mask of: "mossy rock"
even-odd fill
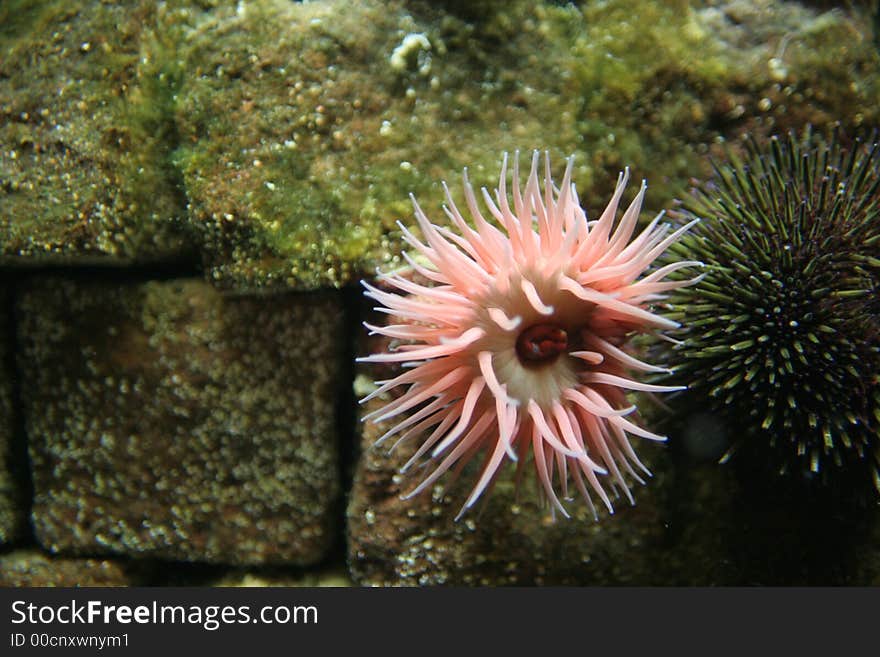
[[[170,158],[176,139],[170,106],[179,74],[168,51],[178,38],[172,15],[151,2],[119,3],[82,0],[56,3],[6,2],[0,9],[0,150],[0,264],[10,266],[54,264],[124,264],[180,258],[191,250],[181,220],[185,211],[185,198]]]
[[[376,268],[399,265],[400,221],[411,224],[410,192],[417,196],[430,216],[443,222],[441,180],[448,180],[455,195],[460,173],[466,166],[475,185],[495,186],[502,152],[548,150],[560,169],[563,156],[577,155],[574,177],[589,213],[602,208],[623,166],[650,181],[647,210],[659,211],[685,192],[692,178],[710,174],[706,156],[718,143],[749,132],[759,139],[776,132],[839,120],[848,131],[877,123],[880,92],[874,72],[880,62],[865,7],[829,11],[769,1],[643,3],[632,0],[604,3],[329,1],[314,4],[263,0],[241,4],[231,0],[119,3],[79,0],[74,3],[4,3],[0,75],[0,145],[0,264],[31,264],[41,258],[130,262],[159,257],[200,256],[211,283],[229,289],[345,286]]]

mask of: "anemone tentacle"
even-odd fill
[[[505,463],[530,453],[542,491],[554,510],[568,517],[564,502],[571,481],[595,515],[592,493],[613,512],[606,486],[620,488],[631,502],[630,481],[642,482],[637,471],[650,474],[629,443],[629,434],[656,441],[664,438],[638,425],[634,406],[626,402],[626,390],[665,392],[676,388],[641,383],[629,378],[628,370],[659,372],[666,368],[643,362],[625,349],[630,334],[678,327],[678,323],[657,314],[648,303],[662,298],[665,292],[693,281],[666,281],[667,275],[701,263],[683,260],[646,274],[656,258],[684,235],[690,225],[674,230],[659,216],[635,234],[646,191],[645,182],[617,221],[629,171],[621,172],[613,196],[597,221],[587,221],[573,182],[573,158],[568,158],[560,187],[553,185],[548,155],[540,177],[540,154],[535,151],[524,187],[519,180],[518,153],[513,159],[512,184],[508,190],[508,157],[504,155],[498,187],[493,195],[483,187],[480,194],[488,212],[483,215],[465,169],[462,180],[469,224],[444,183],[445,213],[452,228],[434,225],[413,197],[414,214],[421,238],[402,226],[403,237],[414,253],[404,257],[410,268],[380,276],[381,286],[364,283],[366,294],[380,304],[379,310],[397,319],[385,326],[366,324],[370,331],[394,341],[387,351],[358,359],[370,363],[405,363],[411,368],[385,381],[365,400],[397,390],[400,394],[366,417],[372,421],[396,421],[379,441],[398,435],[397,444],[416,438],[422,441],[404,470],[421,461],[429,471],[407,496],[423,492],[445,474],[482,451],[487,456],[459,515],[465,512],[491,487]]]

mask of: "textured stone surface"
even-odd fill
[[[860,540],[854,547],[849,549],[844,555],[847,560],[855,565],[854,572],[851,573],[847,583],[851,585],[880,587],[880,510],[874,509],[868,522],[862,524],[855,530]]]
[[[410,191],[442,222],[440,179],[456,189],[463,166],[476,185],[495,185],[502,151],[548,149],[555,158],[576,153],[575,180],[589,209],[610,195],[618,171],[630,165],[636,178],[650,178],[649,210],[659,210],[684,191],[690,178],[710,173],[705,157],[720,140],[841,121],[848,130],[877,121],[880,90],[875,74],[880,58],[871,41],[869,19],[857,12],[822,12],[793,3],[762,0],[646,3],[640,0],[577,3],[537,2],[421,3],[333,0],[319,3],[264,2],[222,3],[188,15],[192,28],[180,50],[187,72],[179,87],[175,109],[181,144],[174,156],[190,200],[189,222],[202,242],[212,282],[227,287],[340,285],[379,262],[396,265],[397,219],[411,224]]]
[[[440,3],[367,0],[299,3],[280,0],[52,1],[8,0],[0,10],[0,263],[28,265],[44,261],[122,263],[201,251],[212,284],[229,288],[275,287],[305,289],[346,284],[380,262],[396,265],[397,220],[412,217],[407,194],[414,191],[430,212],[440,204],[439,180],[455,182],[466,165],[476,185],[494,184],[502,151],[547,149],[556,157],[576,153],[575,180],[588,207],[609,196],[618,171],[627,165],[651,181],[650,211],[668,206],[693,177],[709,174],[706,157],[718,141],[840,121],[848,132],[877,123],[880,94],[876,71],[880,62],[867,9],[858,3],[830,12],[823,6],[765,0],[569,3],[518,0]]]
[[[337,536],[339,481],[336,411],[340,371],[342,314],[337,297],[317,294],[268,297],[225,297],[198,280],[115,283],[47,277],[34,279],[21,293],[18,304],[23,394],[35,489],[33,519],[39,543],[54,552],[120,554],[233,564],[285,563],[304,564],[319,561]]]
[[[91,0],[34,3],[27,0],[13,0],[0,4],[0,256],[0,264],[31,265],[48,262],[118,264],[175,257],[188,249],[179,222],[185,214],[185,203],[169,157],[176,144],[169,108],[175,74],[166,50],[177,34],[169,15],[152,2],[106,2]]]
[[[685,577],[703,574],[696,584],[751,586],[856,586],[875,585],[880,579],[879,539],[880,535],[880,506],[854,506],[832,495],[816,494],[807,495],[784,478],[768,481],[728,464],[709,463],[698,466],[684,459],[677,463],[679,488],[673,492],[674,524],[681,530],[677,548],[670,553],[668,567]]]
[[[343,566],[327,567],[305,572],[287,572],[277,569],[255,571],[249,570],[231,572],[212,582],[212,586],[225,587],[347,587],[352,586],[352,580]]]
[[[52,557],[35,550],[21,550],[0,556],[0,587],[28,587],[127,586],[133,584],[120,564],[111,560],[83,558]]]
[[[17,414],[14,408],[14,363],[11,349],[13,344],[11,332],[12,326],[10,319],[11,309],[10,283],[0,277],[0,340],[0,545],[12,542],[23,535],[26,523],[26,515],[23,485],[21,456],[16,448],[16,441],[22,437],[16,435],[17,429]]]

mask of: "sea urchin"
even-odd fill
[[[683,208],[683,221],[699,216],[705,221],[673,250],[705,261],[706,275],[699,285],[674,292],[669,299],[675,310],[672,316],[682,321],[681,342],[667,357],[676,374],[671,379],[692,384],[675,410],[707,413],[718,419],[735,438],[732,449],[750,472],[795,473],[799,480],[833,483],[836,490],[880,490],[880,317],[880,144],[858,142],[845,148],[836,135],[827,141],[809,133],[803,137],[772,138],[767,146],[749,143],[747,159],[716,170],[716,180],[701,186]]]
[[[466,222],[446,188],[446,214],[456,230],[432,224],[413,197],[414,213],[425,242],[401,225],[402,235],[418,256],[403,255],[409,266],[397,272],[380,275],[378,286],[363,282],[367,292],[396,323],[366,328],[392,340],[389,351],[359,359],[366,362],[398,364],[403,370],[379,385],[364,401],[402,388],[401,394],[364,418],[376,423],[404,416],[377,441],[418,439],[422,442],[402,471],[421,461],[433,469],[408,496],[423,492],[452,467],[457,471],[476,454],[485,454],[480,474],[459,516],[491,486],[505,460],[516,461],[520,469],[531,452],[539,481],[552,507],[568,517],[555,489],[567,497],[571,481],[596,515],[590,489],[613,511],[603,480],[632,500],[628,480],[643,481],[638,472],[650,474],[631,448],[627,434],[663,441],[630,419],[636,407],[626,404],[626,390],[665,392],[679,388],[639,383],[627,377],[627,370],[662,371],[623,350],[630,334],[677,327],[676,323],[651,312],[649,306],[668,290],[688,282],[663,280],[668,275],[698,262],[674,262],[638,279],[689,227],[673,231],[657,217],[633,239],[645,191],[645,183],[615,227],[614,223],[629,173],[621,173],[613,196],[599,220],[588,221],[571,180],[573,161],[569,158],[560,190],[551,181],[549,155],[545,159],[543,182],[539,178],[539,154],[535,151],[525,189],[520,187],[517,157],[513,163],[512,208],[508,197],[506,155],[494,199],[483,189],[483,200],[496,223],[484,218],[464,170],[464,192],[473,227]]]

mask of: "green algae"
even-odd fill
[[[647,207],[655,212],[683,193],[691,177],[707,173],[705,155],[717,139],[756,130],[768,132],[793,117],[798,122],[827,118],[829,111],[820,102],[796,116],[784,102],[799,94],[795,73],[806,79],[813,63],[789,57],[790,82],[768,63],[785,34],[816,34],[830,47],[838,31],[856,29],[843,14],[816,15],[805,10],[793,17],[763,5],[746,15],[719,15],[700,3],[646,3],[623,1],[561,6],[527,3],[481,3],[479,7],[363,2],[340,11],[339,3],[317,5],[250,4],[244,16],[221,7],[190,36],[189,69],[199,73],[185,82],[178,107],[183,137],[177,160],[190,194],[191,220],[203,238],[214,283],[233,287],[342,285],[377,265],[398,265],[398,220],[412,224],[408,194],[415,194],[431,217],[442,222],[440,180],[448,180],[457,199],[459,172],[467,166],[476,185],[495,186],[502,151],[547,149],[560,167],[562,155],[577,154],[575,177],[588,211],[597,212],[611,191],[618,171],[627,166],[652,184]],[[759,43],[740,43],[735,21],[751,21],[767,32],[768,15],[787,31]],[[854,122],[877,112],[870,100],[877,94],[868,84],[849,94],[848,113]],[[877,56],[859,43],[848,45],[847,67],[865,66]],[[394,53],[410,36],[427,41],[394,63]]]
[[[83,1],[72,3],[44,3],[39,10],[4,5],[14,26],[0,35],[3,56],[0,66],[0,115],[3,119],[0,134],[5,156],[0,163],[2,212],[0,219],[0,256],[6,264],[89,261],[127,262],[166,257],[179,252],[185,245],[178,222],[185,206],[169,156],[174,143],[163,69],[155,67],[157,45],[171,37],[153,3],[97,3]]]
[[[547,148],[560,160],[578,140],[562,84],[540,82],[554,79],[536,57],[518,58],[518,52],[539,50],[519,43],[521,36],[505,44],[497,55],[486,52],[474,27],[455,17],[426,10],[416,18],[401,6],[365,3],[341,16],[333,16],[333,2],[323,6],[274,7],[272,16],[231,17],[209,24],[206,33],[193,38],[191,56],[209,70],[235,76],[237,86],[225,109],[217,108],[215,91],[229,89],[229,81],[204,74],[184,88],[180,112],[185,128],[178,160],[191,195],[194,222],[206,237],[213,274],[222,284],[266,284],[274,275],[279,283],[296,286],[343,284],[379,263],[395,263],[398,219],[409,224],[412,211],[407,195],[416,194],[432,217],[439,215],[440,181],[447,178],[455,190],[461,170],[468,165],[475,183],[494,185],[503,150]],[[423,34],[431,46],[422,59],[413,56],[403,68],[391,65],[394,50],[411,34]],[[286,27],[272,37],[273,51],[262,52],[243,22]],[[258,249],[262,257],[243,261],[225,259],[231,248],[239,253]],[[261,271],[264,263],[290,263],[287,271]],[[505,71],[502,62],[519,62],[526,81],[516,72]],[[229,70],[230,62],[240,62],[252,56],[254,67]],[[210,138],[228,131],[232,122],[238,126],[231,140]],[[474,81],[474,67],[484,68],[483,80]],[[245,243],[229,245],[229,235]]]
[[[199,249],[209,280],[225,288],[309,288],[345,285],[376,268],[399,265],[399,222],[412,224],[411,192],[432,218],[442,223],[443,179],[460,202],[459,175],[466,166],[475,185],[495,186],[503,152],[548,150],[560,172],[564,155],[576,154],[575,181],[590,215],[602,208],[624,166],[650,183],[646,209],[655,213],[685,192],[691,178],[708,174],[706,155],[720,142],[750,132],[760,139],[775,132],[835,120],[850,128],[877,121],[880,91],[872,73],[879,63],[866,19],[857,10],[822,12],[795,4],[764,1],[643,3],[635,0],[573,4],[516,2],[327,2],[317,3],[204,1],[142,2],[125,12],[121,4],[81,1],[16,12],[15,31],[0,32],[7,61],[26,64],[4,68],[1,141],[9,156],[0,165],[4,209],[0,239],[4,261],[45,253],[110,255],[122,259],[174,253],[187,243]],[[63,97],[53,93],[60,82],[68,85]]]

